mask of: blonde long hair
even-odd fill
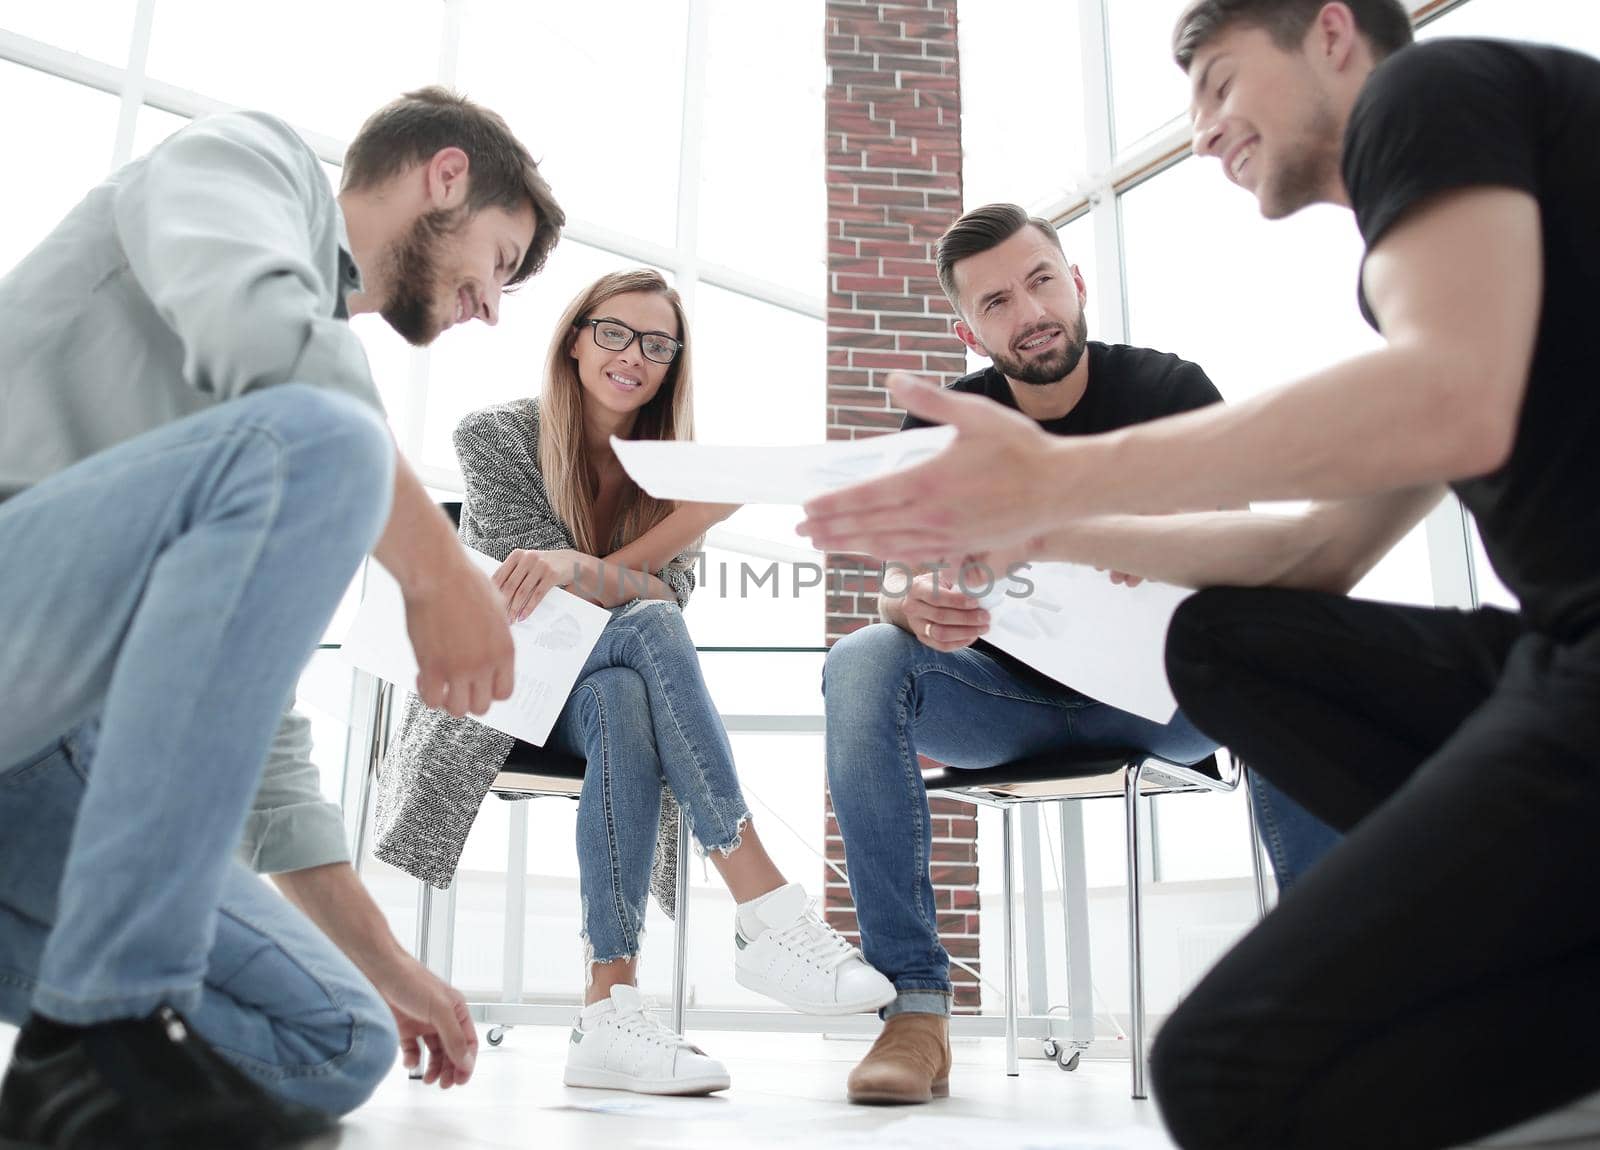
[[[593,539],[596,468],[591,460],[583,425],[584,394],[572,348],[582,332],[576,325],[615,296],[638,291],[660,295],[670,303],[677,317],[681,347],[655,396],[638,411],[629,438],[639,440],[687,440],[693,438],[691,343],[687,319],[680,296],[659,273],[646,267],[607,274],[582,291],[563,312],[549,347],[540,400],[539,466],[556,515],[568,525],[577,551],[602,557],[612,549],[613,540]],[[654,499],[627,480],[616,518],[615,538],[624,546],[666,518],[675,507],[671,502]]]

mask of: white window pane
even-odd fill
[[[378,314],[365,313],[351,318],[352,329],[360,340],[366,353],[369,366],[391,427],[398,439],[402,438],[411,414],[411,376],[414,351]]]
[[[527,4],[519,0],[463,0],[458,79],[460,86],[501,113],[529,146],[568,216],[667,244],[674,242],[687,26],[687,0],[625,0],[605,5]]]
[[[1472,0],[1429,24],[1419,32],[1419,39],[1456,36],[1506,38],[1548,43],[1600,55],[1600,5],[1560,0]]]
[[[106,63],[125,67],[129,53],[137,0],[0,0],[0,28]]]
[[[156,5],[148,67],[150,76],[235,106],[272,112],[301,127],[347,141],[371,112],[406,91],[437,80],[444,6],[435,0],[282,0],[270,5],[246,5],[205,0],[162,0]]]
[[[1154,842],[1159,851],[1161,881],[1194,881],[1251,875],[1250,840],[1244,792],[1238,791],[1231,794],[1191,794],[1158,796],[1153,799],[1156,832]]]
[[[1098,276],[1098,261],[1092,217],[1086,214],[1057,229],[1067,261],[1078,267],[1087,288],[1085,311],[1091,338],[1104,338],[1096,335],[1095,321],[1097,314],[1104,314],[1105,309],[1100,303],[1101,286]]]
[[[112,158],[119,105],[116,97],[9,62],[0,62],[0,108],[48,110],[48,115],[10,113],[0,118],[0,152],[14,159],[27,156],[43,162],[28,163],[26,178],[13,171],[5,201],[6,226],[0,229],[0,274],[7,272],[30,251],[91,188],[107,176]]]
[[[826,72],[823,50],[823,5],[817,0],[777,5],[753,5],[744,0],[714,0],[710,5],[700,148],[699,254],[703,260],[732,266],[799,291],[821,295],[825,281],[824,95]],[[774,43],[788,46],[781,53],[768,50]]]
[[[824,629],[824,584],[818,567],[781,562],[707,545],[703,562],[696,571],[698,585],[685,612],[685,620],[697,646],[821,646]],[[791,704],[779,701],[776,691],[764,704],[749,698],[741,700],[758,712],[787,711]],[[798,509],[789,509],[791,523],[799,521]]]
[[[819,441],[825,424],[825,350],[826,328],[824,321],[707,284],[701,284],[696,297],[695,402],[696,439],[707,442],[735,444],[799,444]]]
[[[1126,193],[1120,200],[1127,255],[1127,291],[1132,341],[1193,360],[1205,370],[1228,401],[1239,401],[1382,345],[1360,316],[1355,289],[1363,246],[1349,212],[1328,206],[1315,207],[1278,223],[1262,220],[1252,197],[1225,182],[1215,161],[1186,160]],[[1355,590],[1359,596],[1413,603],[1432,603],[1432,585],[1423,530],[1419,525]]]
[[[329,802],[342,804],[345,760],[348,740],[355,671],[336,650],[318,650],[313,655],[297,682],[295,708],[310,721],[313,744],[311,757],[320,774],[322,795]]]
[[[990,0],[961,7],[959,27],[961,69],[964,202],[968,208],[999,201],[1036,207],[1080,181],[1086,161],[1078,5],[1082,0]]]
[[[1176,21],[1191,0],[1142,0],[1138,3],[1108,3],[1108,12],[1115,138],[1119,150],[1123,150],[1185,112],[1189,98],[1188,79],[1172,58],[1171,36]]]
[[[136,118],[132,157],[136,158],[145,154],[191,122],[188,117],[174,114],[148,105],[142,105]]]
[[[545,358],[557,319],[575,296],[603,274],[638,265],[632,260],[566,239],[557,245],[543,271],[503,298],[499,322],[493,328],[475,322],[445,333],[431,348],[421,460],[428,465],[457,470],[452,437],[459,420],[471,411],[520,397],[538,395],[542,387]]]

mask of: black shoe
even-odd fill
[[[163,1007],[147,1017],[73,1029],[33,1016],[24,1024],[0,1089],[0,1150],[264,1150],[297,1146],[334,1128],[329,1115],[276,1100],[212,1050],[173,1009]]]

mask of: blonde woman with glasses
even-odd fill
[[[659,274],[643,269],[604,275],[570,303],[552,339],[540,398],[513,401],[468,415],[454,434],[466,485],[460,536],[467,545],[504,560],[496,576],[513,618],[524,618],[552,587],[563,586],[613,611],[546,745],[587,760],[576,835],[587,969],[585,1005],[568,1049],[566,1084],[668,1094],[703,1094],[729,1087],[726,1068],[663,1027],[642,1009],[635,978],[648,892],[671,886],[651,878],[664,802],[684,805],[694,834],[736,899],[735,971],[738,982],[808,1014],[840,1014],[878,1009],[895,997],[892,985],[816,915],[802,886],[787,882],[763,847],[741,792],[727,735],[705,685],[681,611],[694,586],[690,553],[707,527],[730,513],[732,507],[666,504],[647,495],[627,477],[611,449],[610,438],[671,440],[692,438],[691,344],[681,300]],[[448,884],[477,808],[512,746],[511,737],[412,699],[380,785],[378,856],[436,885]]]

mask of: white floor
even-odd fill
[[[551,1026],[513,1030],[499,1049],[483,1048],[472,1084],[446,1092],[410,1081],[402,1069],[394,1070],[370,1102],[345,1121],[338,1137],[318,1141],[314,1150],[559,1150],[592,1146],[686,1150],[726,1147],[761,1150],[1173,1150],[1151,1102],[1131,1100],[1126,1062],[1086,1062],[1069,1074],[1047,1061],[1024,1059],[1018,1079],[1005,1077],[999,1039],[957,1042],[951,1097],[923,1107],[855,1108],[844,1101],[844,1079],[869,1044],[802,1035],[698,1034],[694,1038],[731,1067],[734,1089],[709,1099],[657,1099],[621,1093],[564,1088],[560,1080],[568,1031]],[[1568,1110],[1510,1134],[1473,1144],[1485,1150],[1540,1147],[1549,1150],[1600,1149],[1600,1094]],[[0,1067],[5,1063],[16,1031],[0,1025]]]
[[[808,1035],[696,1034],[692,1037],[731,1068],[733,1089],[710,1099],[652,1099],[616,1092],[567,1089],[560,1082],[568,1031],[551,1026],[514,1029],[498,1049],[482,1048],[475,1077],[468,1086],[444,1092],[412,1082],[397,1068],[368,1104],[345,1121],[340,1150],[500,1150],[560,1150],[579,1146],[688,1148],[749,1147],[755,1150],[854,1147],[877,1150],[1027,1147],[1031,1150],[1167,1150],[1173,1145],[1163,1134],[1153,1103],[1131,1101],[1126,1062],[1084,1062],[1076,1072],[1064,1073],[1049,1061],[1023,1060],[1020,1078],[1006,1078],[999,1039],[957,1042],[951,1098],[924,1107],[872,1108],[849,1106],[843,1099],[847,1072],[869,1047],[865,1041],[823,1039]],[[0,1062],[8,1051],[15,1032],[0,1027]]]

